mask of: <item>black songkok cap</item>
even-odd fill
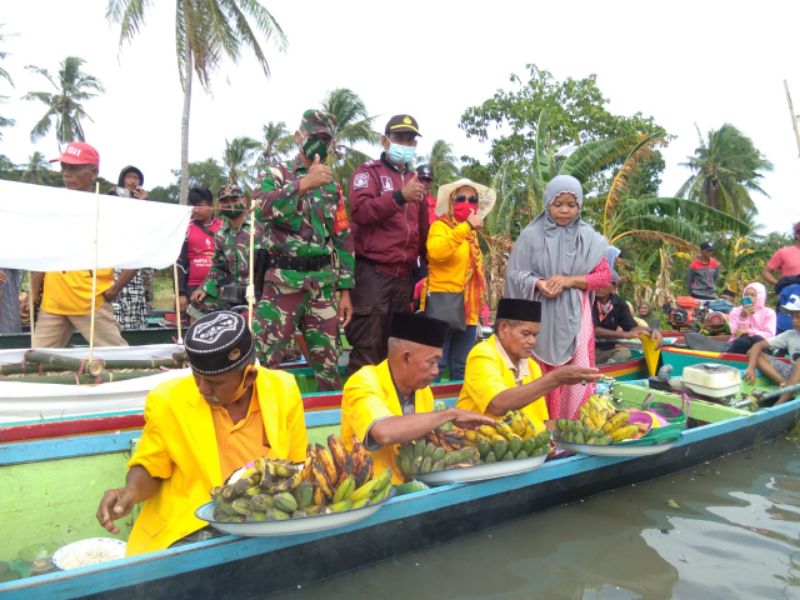
[[[518,299],[503,298],[499,301],[496,316],[496,320],[512,320],[532,322],[541,322],[541,303],[537,301]]]
[[[204,316],[193,324],[186,333],[185,347],[192,369],[201,375],[219,375],[230,371],[246,363],[254,351],[253,340],[245,319],[239,314],[228,311],[219,311]]]
[[[419,314],[393,312],[390,330],[390,336],[428,346],[443,348],[449,326],[445,322]]]

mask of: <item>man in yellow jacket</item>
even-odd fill
[[[509,410],[520,410],[528,416],[538,433],[546,428],[544,423],[549,417],[544,395],[561,385],[583,383],[600,379],[601,375],[597,369],[570,365],[554,369],[543,376],[540,366],[531,358],[541,319],[541,304],[536,301],[503,298],[499,301],[495,321],[495,334],[474,346],[467,359],[464,381],[457,404],[458,408],[474,411],[500,420]]]
[[[341,424],[343,441],[350,450],[354,438],[364,443],[373,458],[375,472],[379,473],[388,467],[393,469],[392,483],[402,483],[404,478],[395,461],[399,445],[421,438],[438,427],[451,421],[460,427],[470,428],[493,423],[490,419],[472,412],[451,408],[435,412],[433,394],[429,386],[438,373],[438,362],[441,357],[447,327],[445,323],[419,314],[393,313],[388,344],[388,358],[375,366],[369,365],[363,367],[348,379],[343,391]]]
[[[114,521],[130,513],[136,503],[145,502],[128,540],[127,555],[164,549],[190,535],[189,542],[212,537],[211,532],[203,529],[207,524],[194,516],[194,510],[210,500],[210,488],[224,483],[231,473],[252,459],[262,456],[300,462],[305,458],[307,440],[302,401],[296,382],[291,374],[256,367],[252,337],[243,316],[222,310],[202,317],[188,330],[185,345],[193,376],[162,383],[149,393],[145,409],[145,425],[142,436],[130,461],[125,487],[109,490],[102,499],[96,515],[100,524],[114,534],[120,532]]]

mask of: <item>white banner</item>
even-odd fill
[[[47,271],[91,269],[95,267],[95,235],[97,235],[97,268],[165,268],[177,260],[186,232],[192,207],[75,191],[58,188],[0,180],[0,267]]]

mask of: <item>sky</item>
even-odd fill
[[[380,130],[391,115],[405,112],[417,117],[422,134],[417,153],[426,155],[437,138],[451,142],[455,156],[468,155],[485,161],[490,144],[467,138],[457,124],[465,109],[491,97],[499,89],[512,90],[511,73],[525,77],[528,62],[551,72],[557,80],[595,75],[612,113],[652,115],[676,139],[663,151],[666,163],[660,194],[671,197],[691,174],[683,164],[699,145],[698,136],[729,122],[744,132],[775,167],[760,183],[770,198],[754,194],[763,233],[789,231],[791,222],[799,220],[800,158],[782,83],[787,79],[800,113],[800,68],[795,37],[800,5],[782,2],[594,1],[524,2],[508,0],[443,2],[409,0],[402,3],[358,2],[354,0],[290,2],[264,2],[289,38],[285,53],[266,43],[272,78],[265,78],[255,60],[247,56],[235,64],[227,60],[213,75],[209,94],[196,83],[192,99],[189,160],[220,159],[226,141],[242,135],[260,139],[264,123],[283,120],[294,130],[304,109],[317,106],[329,90],[346,86],[361,96]],[[41,103],[20,100],[27,91],[47,90],[47,81],[23,68],[31,63],[56,73],[59,62],[69,55],[85,58],[84,70],[103,81],[106,91],[84,105],[93,122],[84,123],[87,141],[101,152],[101,175],[114,182],[121,167],[133,163],[144,171],[146,188],[173,183],[171,171],[179,166],[182,101],[174,43],[174,1],[152,0],[142,32],[120,48],[118,27],[105,20],[106,0],[6,2],[0,21],[6,39],[1,49],[9,53],[2,65],[14,80],[15,88],[0,80],[0,94],[9,97],[0,114],[16,120],[16,126],[3,130],[0,153],[21,164],[37,149],[52,159],[59,154],[53,133],[32,145],[28,132],[46,110]]]

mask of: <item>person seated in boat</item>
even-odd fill
[[[119,531],[114,521],[129,514],[137,503],[144,503],[128,540],[127,554],[132,555],[164,549],[178,542],[200,541],[214,535],[193,512],[210,498],[210,488],[224,483],[231,473],[251,460],[262,456],[299,462],[305,460],[307,440],[302,401],[296,381],[291,374],[255,366],[255,351],[252,336],[243,317],[230,311],[220,311],[202,317],[187,330],[185,346],[192,370],[192,376],[164,382],[151,391],[146,400],[144,429],[128,466],[126,486],[106,491],[99,505],[97,519],[103,527],[116,535]]]
[[[743,291],[740,305],[734,308],[727,317],[727,324],[731,335],[705,336],[701,333],[693,332],[686,332],[685,337],[686,343],[690,348],[698,350],[747,354],[751,347],[758,342],[773,338],[776,333],[777,316],[774,310],[766,306],[766,288],[761,282],[754,282],[747,285]],[[722,313],[711,313],[717,314],[723,319]]]
[[[800,295],[793,295],[788,303],[780,307],[790,314],[793,328],[771,338],[757,342],[750,349],[748,353],[748,364],[744,378],[749,384],[754,384],[756,380],[756,367],[771,380],[781,386],[789,386],[800,383]],[[769,348],[775,350],[784,350],[791,363],[778,359],[763,352]],[[795,394],[782,394],[776,402],[778,404],[791,400]]]
[[[528,416],[538,433],[545,428],[544,422],[549,418],[545,395],[561,385],[570,385],[599,380],[602,375],[597,368],[568,365],[554,369],[543,375],[540,366],[531,357],[541,322],[541,304],[537,301],[503,298],[498,303],[493,335],[475,345],[470,352],[467,359],[464,381],[456,407],[480,413],[500,420],[509,410],[520,410]]]
[[[638,316],[634,317],[635,321],[641,326],[651,329],[659,329],[660,325],[660,317],[647,302],[642,301],[638,305],[637,310]]]
[[[662,335],[658,328],[646,327],[637,324],[627,303],[616,293],[619,276],[613,272],[611,283],[595,291],[595,297],[592,306],[592,314],[595,330],[595,364],[600,364],[628,360],[631,356],[630,349],[616,345],[618,340],[637,339],[642,333],[656,342],[658,348],[662,343]]]
[[[440,426],[450,422],[460,427],[469,428],[492,423],[490,418],[454,407],[435,412],[433,394],[429,386],[438,374],[438,362],[441,358],[448,327],[444,322],[418,314],[394,312],[392,316],[388,346],[388,357],[377,365],[365,365],[350,377],[344,387],[342,397],[341,424],[342,437],[349,451],[352,447],[354,438],[364,443],[374,460],[374,469],[377,474],[390,466],[393,470],[392,483],[402,483],[404,478],[395,461],[398,445],[419,439]]]

